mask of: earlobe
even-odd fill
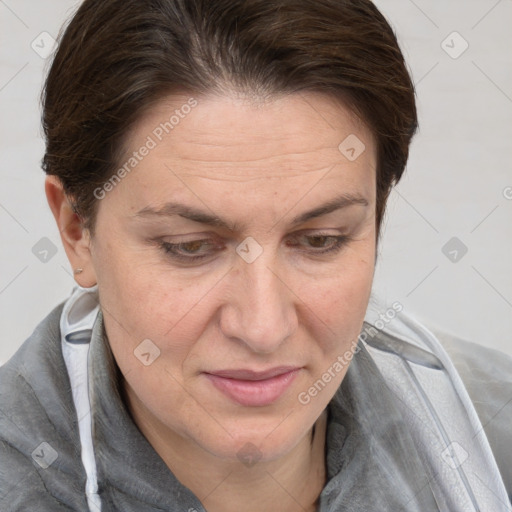
[[[80,286],[85,287],[89,287],[96,284],[96,277],[92,263],[90,248],[90,235],[89,231],[83,227],[82,221],[73,209],[68,197],[65,193],[61,182],[59,178],[50,174],[45,181],[45,191],[49,206],[52,212],[58,227],[62,242],[72,269],[82,269],[82,272],[74,272],[74,277]]]

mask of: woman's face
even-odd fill
[[[354,350],[367,307],[374,272],[375,252],[376,151],[373,136],[346,108],[329,97],[316,93],[287,95],[259,105],[238,98],[214,96],[203,97],[171,96],[148,111],[131,132],[122,171],[97,193],[99,201],[95,235],[91,245],[92,265],[97,279],[107,335],[116,360],[126,380],[126,390],[138,413],[156,428],[218,456],[232,458],[257,448],[258,456],[270,461],[288,452],[304,438],[327,405],[345,375],[349,359],[345,353]]]

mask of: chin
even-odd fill
[[[202,447],[207,451],[218,457],[225,459],[237,460],[249,467],[259,461],[260,462],[276,460],[290,452],[308,434],[314,421],[306,425],[306,419],[297,425],[297,417],[292,421],[293,413],[288,416],[286,414],[255,424],[254,419],[238,420],[236,427],[230,428],[225,424],[226,431],[222,429],[223,435],[218,435],[203,437]]]

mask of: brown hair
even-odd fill
[[[43,125],[46,138],[46,151],[42,164],[46,173],[58,176],[84,226],[93,232],[97,202],[93,191],[104,184],[117,168],[122,152],[123,140],[130,128],[147,108],[166,95],[182,90],[196,95],[233,90],[263,98],[277,94],[304,91],[320,91],[344,98],[346,103],[369,127],[376,138],[378,151],[376,224],[378,233],[391,187],[399,181],[407,161],[410,141],[417,128],[414,88],[393,30],[372,2],[366,0],[84,0],[63,33],[43,89]]]

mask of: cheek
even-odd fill
[[[147,263],[147,255],[124,245],[121,240],[112,240],[104,237],[102,243],[97,245],[93,255],[99,287],[101,304],[122,326],[133,332],[134,325],[142,326],[136,332],[144,331],[150,325],[154,327],[150,330],[158,332],[157,324],[166,318],[159,313],[165,308],[168,301],[161,294],[170,295],[177,292],[169,289],[169,279],[163,280],[155,265]]]
[[[101,304],[104,315],[105,326],[112,351],[124,374],[133,376],[147,369],[138,357],[145,346],[143,353],[151,352],[151,357],[157,356],[149,373],[151,385],[157,389],[159,385],[157,381],[161,372],[153,371],[164,363],[176,378],[181,382],[181,369],[205,327],[205,323],[208,318],[207,303],[204,299],[208,286],[212,286],[207,278],[195,284],[185,283],[171,270],[162,271],[162,267],[151,263],[144,263],[144,257],[137,258],[137,254],[133,253],[131,257],[126,256],[129,252],[110,247],[110,258],[101,261],[98,277]]]
[[[345,332],[353,334],[354,328],[359,328],[365,315],[372,287],[375,265],[373,244],[369,241],[358,247],[358,250],[349,249],[334,270],[313,283],[309,282],[302,290],[302,296],[307,298],[307,303],[318,316],[322,320],[328,325],[333,333],[340,334]]]
[[[345,269],[341,268],[339,272],[330,279],[325,280],[316,287],[314,295],[310,294],[309,302],[317,317],[316,323],[317,327],[313,335],[317,345],[318,352],[313,364],[313,374],[318,378],[331,368],[336,376],[331,385],[331,390],[334,394],[335,389],[341,382],[351,359],[346,356],[355,350],[366,312],[372,286],[374,267],[372,258],[359,255],[349,266],[348,261]],[[333,368],[334,363],[338,367],[341,363],[341,368]]]

